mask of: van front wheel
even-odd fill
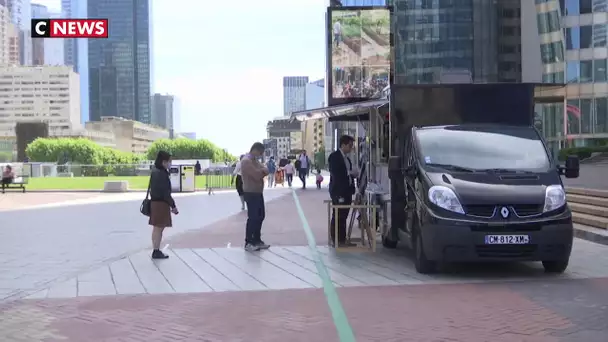
[[[545,272],[550,273],[562,273],[567,269],[569,262],[569,260],[561,260],[557,261],[542,261],[543,266],[545,270]]]

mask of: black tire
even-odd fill
[[[425,254],[422,239],[422,235],[418,232],[416,232],[415,235],[413,247],[414,247],[414,261],[415,267],[417,272],[421,274],[431,274],[437,272],[437,266],[436,262],[428,260]]]
[[[567,269],[569,262],[568,258],[567,260],[551,261],[542,261],[542,263],[546,273],[556,273],[561,274]]]
[[[384,236],[382,239],[382,244],[385,248],[394,249],[397,247],[398,243],[398,241],[391,240],[388,236]]]

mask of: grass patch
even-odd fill
[[[30,178],[29,182],[26,186],[26,190],[102,190],[104,187],[104,182],[113,180],[116,181],[128,181],[130,190],[146,190],[148,186],[149,176],[110,176],[108,177],[75,177],[71,178],[65,177],[38,177]],[[207,176],[204,175],[196,177],[195,183],[197,189],[203,189],[207,187],[207,181],[214,188],[227,188],[231,187],[230,182],[230,176]]]

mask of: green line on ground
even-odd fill
[[[305,232],[307,237],[309,247],[312,255],[319,275],[322,281],[324,291],[340,341],[343,342],[356,342],[354,334],[336,290],[328,271],[319,254],[313,233],[306,218],[295,190],[292,190],[293,198]]]

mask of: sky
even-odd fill
[[[283,114],[282,76],[309,76],[312,81],[325,77],[325,18],[326,0],[232,0],[226,5],[220,0],[150,0],[152,5],[152,92],[167,93],[177,96],[179,102],[180,118],[176,128],[183,132],[197,132],[197,138],[204,138],[236,155],[246,152],[253,143],[266,138],[266,122]],[[53,10],[60,10],[60,0],[32,0]]]

